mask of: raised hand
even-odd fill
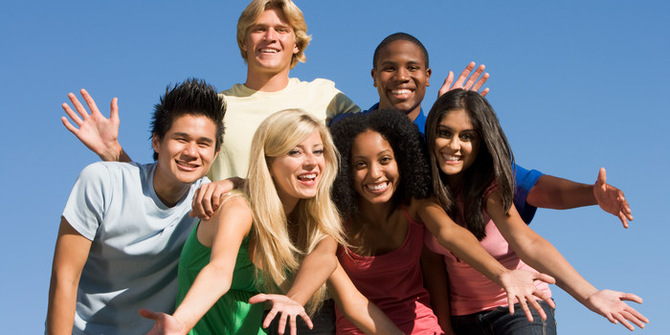
[[[459,76],[455,82],[453,82],[454,74],[451,70],[438,92],[438,97],[453,89],[461,88],[467,90],[479,91],[488,79],[490,74],[486,73],[482,74],[485,69],[485,65],[481,64],[470,77],[470,74],[477,64],[474,62],[470,62]],[[479,93],[483,96],[487,96],[490,88],[486,88]]]
[[[139,313],[143,318],[151,319],[155,321],[155,323],[151,330],[146,335],[182,335],[188,332],[185,328],[182,322],[177,319],[171,315],[164,313],[159,312],[155,312],[148,310],[144,309],[140,309]]]
[[[500,278],[504,289],[506,290],[510,315],[514,313],[514,307],[515,301],[518,301],[529,321],[532,322],[533,318],[527,303],[531,305],[540,315],[543,320],[546,320],[547,315],[537,301],[537,298],[545,301],[553,308],[555,308],[555,303],[550,297],[538,289],[533,282],[539,280],[551,284],[555,284],[555,279],[549,275],[517,269],[503,274]]]
[[[605,289],[597,292],[586,298],[584,305],[593,311],[605,317],[611,322],[615,324],[620,323],[629,330],[633,331],[634,329],[631,322],[641,328],[645,328],[645,324],[650,321],[640,313],[623,301],[632,301],[641,304],[643,299],[634,294],[615,291]]]
[[[263,328],[269,327],[272,321],[279,312],[281,314],[278,325],[278,331],[280,335],[283,335],[286,325],[287,317],[289,320],[291,335],[297,335],[297,317],[300,316],[311,330],[313,327],[313,323],[305,311],[303,306],[297,302],[284,295],[270,294],[257,294],[249,299],[249,303],[254,304],[264,302],[270,303],[272,308],[263,322]]]
[[[67,103],[62,103],[62,108],[74,123],[74,125],[64,116],[60,118],[64,126],[71,132],[87,147],[95,153],[99,155],[102,160],[107,161],[116,161],[121,160],[124,153],[118,141],[118,130],[120,121],[118,114],[118,98],[113,98],[110,105],[110,114],[109,118],[105,118],[100,112],[94,100],[85,89],[81,89],[81,94],[91,112],[90,115],[72,92],[67,96],[78,113],[74,112]]]
[[[628,221],[632,221],[633,218],[630,207],[621,190],[611,185],[606,183],[606,172],[605,168],[600,168],[597,180],[594,186],[593,191],[594,196],[599,206],[605,211],[618,217],[621,221],[625,229],[629,226]]]

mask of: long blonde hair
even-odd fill
[[[293,55],[290,68],[292,69],[297,63],[306,61],[305,50],[312,38],[307,33],[307,26],[302,11],[290,0],[253,0],[244,10],[238,19],[237,28],[237,41],[242,57],[246,63],[247,58],[247,54],[244,48],[249,29],[265,10],[275,9],[281,11],[294,31],[296,44],[299,50],[298,53]]]
[[[254,136],[251,148],[250,163],[247,178],[247,193],[253,216],[253,231],[255,239],[255,258],[262,271],[256,275],[262,278],[264,292],[286,293],[291,284],[304,256],[311,252],[324,237],[331,236],[339,243],[343,243],[342,227],[337,209],[331,199],[331,188],[337,173],[338,161],[338,154],[326,127],[314,117],[300,110],[291,109],[274,113],[261,123]],[[325,163],[315,198],[300,199],[293,212],[298,231],[294,244],[289,233],[287,215],[284,210],[268,168],[272,159],[286,154],[311,135],[314,131],[318,131],[323,142]],[[306,306],[310,315],[319,307],[326,294],[324,284],[314,295]]]

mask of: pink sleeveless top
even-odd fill
[[[409,223],[409,229],[404,243],[397,249],[382,255],[368,257],[357,255],[348,248],[342,246],[338,247],[337,255],[341,264],[359,291],[375,304],[406,334],[443,334],[436,317],[430,307],[428,293],[423,286],[423,280],[421,272],[420,259],[424,237],[424,225],[411,220],[405,210],[402,211]],[[336,325],[337,334],[364,334],[354,325],[337,308],[336,313],[337,320]]]
[[[504,289],[488,279],[482,274],[458,258],[440,244],[434,236],[426,231],[425,242],[428,248],[434,252],[443,255],[448,274],[450,294],[450,306],[452,315],[466,315],[492,309],[501,306],[507,306],[507,296]],[[483,209],[484,219],[487,223],[485,228],[486,237],[480,242],[484,249],[504,266],[509,269],[522,269],[537,273],[537,271],[522,261],[507,242],[488,215]],[[535,284],[538,289],[550,296],[551,292],[547,284],[536,280]],[[496,188],[492,187],[487,190],[487,195]],[[462,209],[462,202],[458,202]]]

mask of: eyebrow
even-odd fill
[[[192,138],[192,137],[189,133],[181,132],[175,132],[174,131],[173,136],[183,137]],[[214,141],[214,140],[208,137],[203,136],[196,139],[198,141],[202,141],[210,143],[213,143]]]

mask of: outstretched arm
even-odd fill
[[[92,113],[89,114],[73,93],[69,93],[68,97],[78,114],[73,111],[67,103],[63,103],[62,107],[66,113],[77,126],[72,125],[65,116],[61,117],[64,126],[71,132],[85,145],[92,151],[97,154],[104,161],[114,161],[131,162],[130,158],[123,150],[118,141],[118,130],[120,121],[118,114],[118,98],[113,98],[110,107],[110,115],[109,119],[105,118],[100,112],[94,100],[85,89],[81,89],[81,94]]]
[[[255,303],[266,301],[272,302],[273,306],[263,322],[263,328],[269,327],[273,319],[279,314],[279,321],[278,323],[280,334],[282,334],[288,321],[291,334],[297,334],[297,317],[301,316],[306,322],[311,329],[311,322],[302,308],[310,299],[314,294],[326,281],[336,268],[337,264],[335,253],[337,246],[337,242],[329,236],[325,236],[317,245],[303,260],[298,270],[294,281],[291,287],[285,296],[287,300],[279,300],[280,302],[285,301],[297,302],[300,307],[300,309],[294,307],[293,303],[285,304],[284,303],[278,304],[273,301],[279,295],[258,295],[251,298],[250,302]]]
[[[641,303],[642,299],[633,294],[605,290],[599,291],[579,274],[550,243],[537,234],[525,224],[513,205],[507,214],[503,210],[501,197],[498,191],[493,191],[486,200],[486,211],[495,223],[501,233],[523,261],[539,271],[545,272],[556,278],[556,284],[589,309],[608,318],[611,322],[620,323],[630,330],[634,330],[632,323],[643,329],[645,324],[649,320],[623,301],[628,300]]]
[[[603,210],[619,218],[625,228],[628,228],[628,221],[633,220],[630,207],[621,190],[611,185],[606,183],[606,172],[604,168],[600,168],[596,183],[592,185],[574,182],[569,180],[548,175],[542,175],[530,191],[526,200],[528,204],[538,207],[556,209],[567,209],[598,204]]]
[[[92,242],[83,236],[73,228],[65,218],[61,218],[61,221],[55,248],[49,296],[46,330],[47,334],[53,335],[58,334],[71,334],[73,326],[76,306],[76,298],[80,276],[88,256]]]
[[[537,280],[553,283],[554,279],[544,274],[538,274],[520,270],[510,270],[506,268],[490,255],[471,232],[452,221],[439,204],[433,199],[421,200],[417,213],[430,232],[439,242],[443,246],[452,252],[458,257],[483,274],[492,281],[504,288],[507,292],[508,304],[511,315],[514,311],[514,302],[518,301],[530,322],[533,318],[527,303],[537,310],[542,319],[546,319],[546,314],[536,300],[538,298],[546,301],[550,306],[554,306],[553,300],[537,289],[532,281]]]
[[[367,334],[403,334],[397,327],[384,313],[381,309],[367,299],[364,295],[360,293],[347,274],[338,262],[336,270],[331,275],[328,280],[328,287],[336,303],[345,316],[361,330]]]
[[[154,319],[155,323],[152,333],[170,333],[183,334],[189,331],[215,303],[222,296],[229,290],[231,284],[238,252],[244,238],[251,230],[252,214],[245,199],[237,195],[227,200],[218,213],[213,217],[212,222],[203,222],[198,226],[197,237],[199,242],[203,245],[211,248],[210,262],[200,271],[183,300],[172,316],[162,313],[155,313],[145,310],[140,311],[141,316]]]
[[[454,74],[451,70],[438,92],[438,97],[453,89],[460,88],[467,90],[479,91],[488,79],[490,74],[486,73],[482,74],[485,69],[485,65],[481,64],[470,77],[470,74],[477,64],[474,62],[470,62],[459,76],[455,82],[453,82]],[[483,96],[487,96],[490,88],[486,88],[479,93]]]

